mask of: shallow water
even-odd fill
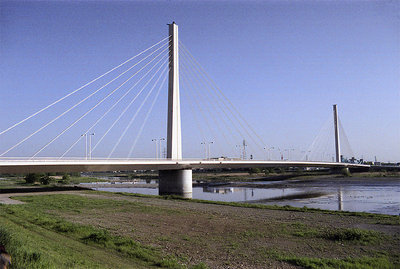
[[[247,202],[274,205],[288,205],[298,207],[305,207],[333,210],[378,213],[396,215],[400,215],[400,180],[386,179],[379,179],[375,180],[370,178],[347,181],[342,180],[320,181],[317,180],[300,184],[297,186],[292,184],[288,187],[276,188],[226,187],[193,187],[193,198],[206,200],[236,202]],[[116,192],[123,192],[158,195],[158,188],[133,188],[94,188],[98,190]],[[265,183],[258,182],[259,185]]]

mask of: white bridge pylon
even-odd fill
[[[170,48],[169,53],[169,73],[168,96],[168,111],[167,134],[167,159],[174,159],[178,160],[182,159],[182,149],[181,126],[180,104],[179,81],[179,50],[178,27],[174,22],[171,24],[169,24]]]

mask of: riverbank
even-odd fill
[[[73,194],[61,194],[14,197],[25,204],[18,205],[0,205],[0,240],[12,238],[6,242],[6,246],[14,256],[15,268],[25,268],[24,258],[41,266],[33,266],[29,268],[68,268],[72,267],[133,268],[165,267],[170,268],[258,268],[338,268],[394,268],[400,266],[399,256],[400,250],[400,217],[394,216],[360,213],[354,213],[246,204],[191,200],[168,197],[160,197],[88,191],[80,191]]]

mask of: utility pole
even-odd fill
[[[341,162],[340,142],[339,131],[338,114],[337,105],[335,104],[334,103],[333,108],[334,123],[335,137],[335,148],[336,158],[336,162]]]

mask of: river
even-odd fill
[[[219,184],[215,183],[202,186],[193,186],[193,199],[200,199],[217,201],[240,202],[255,203],[273,205],[288,205],[296,207],[304,207],[332,210],[336,210],[377,213],[395,215],[400,215],[400,178],[369,178],[354,177],[350,178],[337,178],[319,179],[252,182],[244,182],[228,184]],[[96,190],[115,192],[122,192],[158,195],[158,189],[152,181],[151,188],[144,187],[138,188],[132,184],[132,187],[113,187],[112,183],[109,187],[92,187]]]

